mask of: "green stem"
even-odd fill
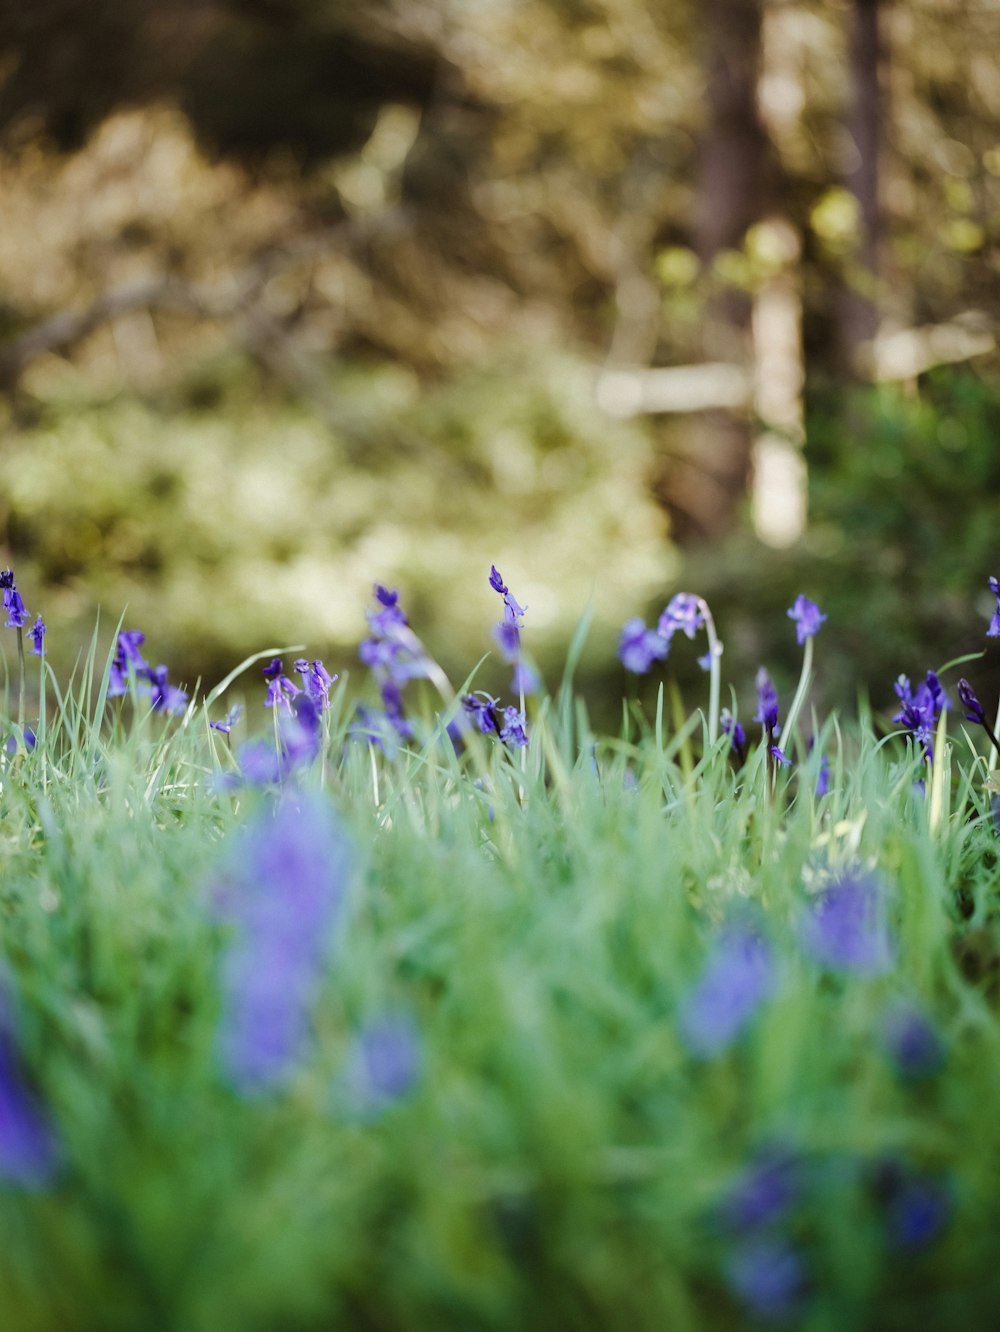
[[[708,738],[710,746],[715,744],[718,736],[720,712],[721,678],[721,658],[724,648],[718,637],[711,612],[704,599],[698,597],[697,602],[704,621],[708,640],[710,660],[710,692],[708,722]]]
[[[21,626],[16,626],[17,637],[19,672],[18,724],[23,732],[25,708],[25,659],[23,643],[23,632]]]
[[[813,637],[809,636],[805,641],[802,668],[797,688],[782,731],[782,736],[789,745],[791,733],[804,704],[812,679],[813,643]]]

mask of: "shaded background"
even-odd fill
[[[266,642],[304,642],[333,668],[353,669],[373,581],[400,586],[413,623],[456,680],[487,650],[499,603],[485,581],[492,560],[528,609],[526,641],[554,683],[573,627],[589,602],[596,617],[580,680],[596,712],[614,724],[624,680],[613,651],[624,618],[657,611],[682,586],[709,598],[726,644],[726,674],[749,704],[755,667],[766,658],[783,685],[797,668],[787,605],[804,590],[830,613],[819,658],[822,701],[852,705],[860,687],[888,706],[892,679],[983,646],[1000,519],[1000,368],[995,348],[1000,216],[1000,3],[744,0],[174,0],[0,0],[0,414],[3,420],[2,541],[30,610],[46,613],[54,665],[68,670],[101,605],[107,642],[122,606],[178,680],[213,682]],[[983,688],[997,672],[989,658],[969,674]],[[507,672],[488,664],[481,680],[505,689]],[[695,670],[683,642],[674,653],[682,678]]]

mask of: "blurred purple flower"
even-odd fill
[[[696,632],[704,625],[704,618],[700,606],[700,600],[696,595],[684,592],[675,594],[661,614],[657,627],[658,634],[668,642],[676,631],[684,632],[689,639],[694,639]]]
[[[987,631],[987,636],[996,637],[1000,636],[1000,581],[991,575],[988,580],[990,590],[997,597],[997,606],[993,613],[989,627]]]
[[[881,881],[872,876],[858,874],[845,876],[824,890],[810,905],[803,919],[801,934],[803,946],[814,959],[830,968],[866,975],[879,975],[891,969],[892,951],[886,909],[886,893]]]
[[[876,1200],[884,1210],[886,1237],[893,1246],[906,1250],[919,1249],[932,1242],[946,1226],[952,1211],[952,1196],[946,1182],[936,1177],[914,1171],[898,1157],[887,1155],[874,1162],[871,1184]]]
[[[139,630],[118,632],[116,650],[109,669],[109,683],[107,693],[109,697],[121,696],[128,692],[130,672],[133,678],[149,668],[139,649],[145,638],[144,633]]]
[[[748,746],[745,729],[732,715],[729,709],[723,709],[720,718],[722,733],[730,737],[730,748],[741,764],[745,761]]]
[[[805,1292],[805,1270],[800,1256],[788,1241],[776,1236],[765,1236],[751,1239],[741,1244],[733,1251],[725,1265],[725,1278],[730,1289],[753,1315],[765,1319],[784,1319],[796,1312]]]
[[[521,622],[527,609],[520,606],[501,577],[494,564],[490,566],[489,585],[503,597],[503,620],[494,628],[493,633],[505,661],[514,666],[513,693],[528,694],[536,692],[541,685],[536,672],[524,663],[521,654]]]
[[[903,724],[923,747],[928,758],[933,758],[933,740],[937,722],[942,710],[948,706],[948,701],[937,676],[933,671],[928,671],[926,679],[914,691],[907,676],[900,674],[893,688],[903,707],[893,718],[893,722]]]
[[[727,1228],[738,1232],[754,1230],[767,1225],[784,1215],[798,1199],[801,1187],[799,1162],[789,1151],[771,1148],[761,1153],[745,1167],[724,1194],[720,1207],[720,1217]]]
[[[15,1039],[9,997],[0,989],[0,1176],[27,1190],[40,1190],[50,1184],[58,1164],[58,1147],[55,1135],[42,1106],[24,1081]]]
[[[155,668],[146,666],[145,673],[148,683],[142,687],[143,692],[148,692],[151,698],[153,711],[166,713],[170,715],[178,715],[184,713],[189,695],[181,689],[168,683],[168,669],[164,664]]]
[[[772,745],[768,747],[768,754],[781,766],[791,766],[792,761],[778,745]]]
[[[421,1047],[418,1030],[411,1019],[401,1016],[387,1016],[369,1023],[358,1035],[348,1056],[343,1076],[345,1093],[352,1111],[366,1115],[380,1112],[409,1093],[419,1078],[421,1067]]]
[[[47,631],[47,628],[40,614],[38,615],[33,626],[28,633],[33,642],[32,653],[39,656],[45,656],[45,650],[43,641]]]
[[[241,705],[235,704],[227,713],[223,719],[209,723],[210,727],[226,735],[230,734],[232,728],[240,718],[243,710]]]
[[[787,611],[788,616],[794,620],[796,624],[797,641],[800,646],[804,644],[807,639],[816,635],[822,624],[829,617],[822,613],[816,604],[801,593],[796,598],[792,608]]]
[[[714,943],[700,978],[683,1003],[678,1016],[678,1030],[684,1044],[696,1057],[707,1058],[716,1055],[732,1043],[750,1022],[761,1005],[773,990],[775,977],[771,949],[763,938],[745,926],[730,926],[723,929]]]
[[[654,660],[662,660],[666,658],[669,650],[669,642],[655,630],[649,629],[640,617],[634,617],[626,622],[621,632],[618,649],[618,655],[626,669],[634,673],[646,673],[650,668]]]
[[[883,1014],[881,1024],[881,1036],[883,1047],[903,1079],[913,1082],[935,1075],[945,1065],[946,1053],[943,1041],[926,1016],[913,1004],[904,1000],[897,1000],[889,1005]]]
[[[758,700],[758,711],[753,720],[762,724],[769,733],[776,733],[778,725],[778,698],[776,689],[770,676],[765,667],[761,666],[758,670],[756,677],[756,685]]]
[[[233,928],[221,966],[222,1010],[218,1046],[226,1073],[237,1090],[248,1095],[283,1084],[302,1053],[309,1024],[309,1007],[328,955],[333,929],[344,901],[351,857],[345,836],[329,804],[320,795],[302,792],[257,810],[231,844],[212,897],[216,913]]]
[[[817,779],[815,793],[816,797],[820,798],[824,796],[828,793],[830,780],[830,767],[829,760],[826,754],[822,754],[820,760],[820,764]]]
[[[464,709],[478,730],[483,734],[500,734],[501,724],[497,707],[498,699],[480,690],[476,693],[463,695],[461,701]]]
[[[264,707],[281,707],[287,711],[291,710],[292,700],[301,692],[291,679],[283,674],[283,661],[279,658],[274,658],[266,667],[262,668],[262,673],[267,683],[267,692]]]

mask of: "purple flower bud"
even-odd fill
[[[128,693],[130,670],[133,676],[137,676],[149,668],[139,649],[145,638],[143,631],[120,631],[117,639],[116,650],[109,669],[109,681],[107,693],[110,698]]]
[[[884,1156],[875,1161],[870,1183],[876,1200],[884,1211],[886,1234],[891,1244],[900,1249],[911,1250],[922,1248],[934,1240],[946,1226],[952,1211],[951,1191],[945,1181],[912,1170],[906,1163],[894,1156]]]
[[[303,680],[303,689],[316,705],[319,712],[323,712],[327,708],[329,701],[329,691],[338,676],[331,676],[320,659],[314,659],[311,663],[304,659],[297,659],[293,667]]]
[[[641,618],[635,617],[626,622],[621,632],[618,649],[618,655],[626,669],[634,673],[647,673],[654,660],[662,660],[666,658],[669,650],[669,642],[656,631],[649,629]]]
[[[968,681],[963,678],[958,681],[957,690],[960,701],[966,710],[965,715],[966,720],[988,727],[988,724],[984,710]]]
[[[267,683],[267,692],[264,707],[283,707],[287,712],[291,710],[292,701],[301,691],[283,672],[283,664],[281,658],[275,658],[261,671]]]
[[[730,1045],[750,1022],[758,1009],[773,989],[774,977],[771,949],[763,938],[743,926],[729,926],[717,937],[699,981],[682,1005],[678,1020],[679,1033],[686,1047],[699,1058],[711,1058]]]
[[[792,608],[787,611],[788,616],[796,622],[797,641],[800,646],[804,644],[807,639],[817,634],[822,624],[828,617],[820,612],[819,606],[800,593],[796,598]]]
[[[781,766],[791,766],[792,761],[778,745],[772,745],[767,749],[770,756]]]
[[[887,916],[885,891],[881,881],[871,876],[847,875],[831,885],[812,902],[803,920],[801,937],[804,948],[823,966],[863,975],[879,975],[890,969],[892,961],[892,951]]]
[[[13,570],[5,570],[0,573],[0,587],[3,593],[3,606],[8,616],[5,627],[14,628],[21,628],[29,618],[22,599],[16,588]]]
[[[771,1149],[762,1153],[746,1167],[728,1189],[722,1201],[720,1210],[721,1218],[728,1229],[735,1231],[751,1231],[770,1224],[788,1211],[800,1195],[799,1163],[788,1151]]]
[[[227,735],[231,732],[233,726],[239,720],[243,710],[241,705],[236,704],[229,710],[224,719],[217,721],[210,722],[210,728],[218,731]]]
[[[463,694],[461,701],[464,709],[478,730],[485,735],[500,733],[501,725],[496,706],[499,700],[479,690],[476,694]]]
[[[509,706],[504,709],[503,723],[499,733],[500,740],[516,747],[524,747],[528,745],[528,738],[526,732],[527,721],[524,713],[513,706]]]
[[[29,635],[33,641],[32,654],[40,656],[44,656],[45,651],[43,642],[47,629],[42,617],[38,615],[34,624],[30,630]]]
[[[883,1048],[894,1064],[901,1078],[908,1081],[918,1081],[936,1074],[944,1065],[946,1056],[945,1047],[937,1032],[923,1013],[911,1003],[900,1000],[890,1005],[882,1016],[881,1031]]]
[[[188,699],[188,693],[168,683],[168,669],[164,664],[155,668],[145,667],[145,673],[149,682],[147,687],[151,698],[153,711],[166,713],[170,715],[178,715],[184,712]]]
[[[745,760],[747,752],[747,737],[743,727],[732,715],[729,709],[723,709],[720,718],[720,723],[723,734],[730,736],[731,749],[741,763]]]

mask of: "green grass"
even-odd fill
[[[879,739],[870,720],[829,719],[814,752],[772,780],[761,749],[735,772],[724,737],[712,748],[700,715],[674,726],[669,695],[654,721],[628,714],[619,737],[594,739],[569,690],[536,706],[526,751],[478,741],[459,757],[435,727],[429,700],[417,742],[389,757],[351,736],[342,692],[331,700],[323,758],[292,779],[288,799],[315,788],[334,810],[352,858],[344,912],[310,1009],[309,1035],[286,1083],[262,1095],[239,1095],[219,1061],[220,970],[230,936],[210,897],[241,826],[266,822],[276,792],[221,787],[216,774],[233,761],[198,703],[176,720],[145,714],[140,700],[89,700],[104,668],[91,651],[65,689],[49,678],[45,729],[34,751],[7,755],[2,774],[2,948],[19,1062],[60,1142],[59,1169],[35,1190],[0,1180],[0,1325],[8,1332],[408,1330],[727,1329],[758,1325],[730,1277],[734,1258],[758,1240],[790,1242],[803,1265],[802,1295],[779,1325],[810,1329],[993,1328],[1000,1291],[1000,945],[997,851],[985,762],[954,724],[932,777],[900,738]],[[690,1051],[678,1022],[724,922],[750,918],[772,945],[775,986],[734,1039],[711,1058]],[[802,913],[831,879],[857,870],[877,874],[887,887],[894,964],[871,977],[822,967],[801,946]],[[340,1094],[355,1042],[368,1023],[402,1012],[420,1032],[419,1077],[405,1094],[361,1114]],[[770,1147],[794,1161],[795,1189],[781,1214],[751,1235],[726,1226],[723,1203],[750,1162]],[[888,1004],[902,997],[921,1008],[941,1037],[944,1064],[918,1081],[901,1077],[881,1037]],[[888,1159],[944,1199],[937,1221],[909,1247],[892,1238],[899,1204]],[[830,793],[814,796],[821,749],[831,760]]]

